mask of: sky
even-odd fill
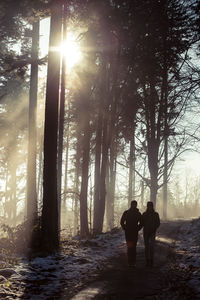
[[[45,18],[47,19],[43,19],[40,23],[40,55],[41,57],[45,56],[48,52],[49,42],[49,32],[50,18]]]
[[[181,174],[184,175],[191,172],[194,177],[200,177],[200,153],[194,152],[190,152],[183,154],[177,161],[175,165],[175,171],[179,173],[181,176]]]

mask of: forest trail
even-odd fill
[[[178,235],[179,229],[183,221],[172,221],[168,222],[162,222],[158,232],[155,257],[155,266],[152,268],[145,267],[144,248],[142,238],[139,239],[137,250],[137,260],[136,267],[132,269],[128,268],[126,254],[124,251],[117,257],[108,262],[108,269],[100,274],[97,280],[96,280],[80,291],[71,297],[63,295],[62,300],[67,299],[78,300],[101,299],[114,299],[118,300],[131,299],[171,299],[172,291],[171,290],[168,298],[167,292],[169,285],[169,275],[164,274],[163,268],[173,256],[173,245]],[[181,299],[188,299],[190,298],[184,297]],[[175,299],[179,298],[172,298]]]

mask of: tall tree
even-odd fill
[[[66,60],[65,55],[63,55],[62,60],[61,84],[60,98],[59,113],[59,129],[58,150],[58,179],[57,177],[58,183],[58,206],[59,224],[59,228],[60,228],[61,208],[61,204],[62,196],[61,198],[62,186],[62,173],[63,143],[64,124],[65,104],[65,92],[66,86],[65,86],[66,66]],[[63,39],[62,37],[63,43],[66,39],[66,7],[67,6],[63,5],[63,32],[62,31]]]
[[[76,144],[76,148],[75,165],[75,169],[74,188],[74,198],[73,196],[74,202],[74,222],[73,226],[74,228],[73,232],[75,236],[76,235],[78,231],[79,227],[79,210],[80,194],[79,190],[80,182],[80,175],[81,165],[80,161],[81,153],[81,146],[79,142],[80,142],[81,135],[80,133],[79,126],[76,127],[78,127],[77,130],[76,135],[77,133]],[[86,231],[87,229],[87,224],[86,226]],[[86,217],[87,219],[87,216]]]
[[[37,142],[36,131],[36,118],[37,102],[38,80],[38,58],[39,36],[39,21],[33,22],[32,31],[32,40],[31,63],[30,87],[29,94],[29,125],[28,148],[28,155],[27,178],[27,220],[32,221],[37,215],[37,203],[36,180],[36,146]]]
[[[190,47],[191,35],[191,31],[190,24],[186,20],[190,20],[185,6],[182,6],[180,0],[175,0],[167,1],[163,0],[162,3],[159,1],[152,1],[148,2],[142,1],[136,3],[135,11],[136,21],[135,28],[136,32],[136,46],[141,49],[140,53],[136,51],[137,63],[141,70],[137,69],[138,75],[141,86],[140,94],[142,95],[143,101],[144,114],[146,126],[145,132],[150,180],[150,199],[156,204],[156,197],[159,186],[158,181],[160,177],[160,168],[164,152],[161,150],[163,145],[163,134],[165,130],[165,121],[166,109],[164,109],[166,100],[169,95],[167,91],[171,88],[175,88],[174,78],[178,79],[177,74],[180,74],[180,67],[183,61],[181,55]],[[171,101],[167,100],[168,105],[167,108],[168,127],[173,125],[172,121],[175,111],[176,105],[172,105]],[[170,98],[178,105],[180,98]]]
[[[96,154],[95,185],[95,191],[94,212],[93,225],[93,229],[95,233],[100,233],[103,229],[103,225],[105,209],[106,191],[106,178],[108,158],[108,100],[109,102],[108,93],[108,88],[109,82],[107,61],[105,58],[105,53],[102,58],[101,73],[101,87],[100,92],[101,100],[101,104],[99,112],[100,115],[98,121],[97,135],[96,144]]]
[[[48,66],[47,77],[46,98],[45,117],[44,140],[44,161],[43,184],[43,197],[42,220],[42,245],[46,250],[51,251],[57,250],[59,246],[58,221],[58,209],[57,186],[57,150],[58,128],[58,114],[59,92],[60,62],[60,53],[58,50],[61,43],[62,10],[62,7],[60,1],[53,1],[51,9],[50,38],[49,45]]]
[[[81,100],[84,102],[81,113],[82,113],[81,121],[82,125],[82,148],[81,146],[82,152],[81,174],[81,178],[80,200],[80,232],[81,236],[88,236],[89,232],[88,221],[88,184],[89,171],[90,151],[90,140],[91,136],[90,121],[90,103],[89,105],[90,100],[88,96],[84,95]]]
[[[131,127],[130,140],[130,144],[129,161],[129,180],[128,197],[128,206],[130,207],[131,202],[135,196],[135,130],[134,126],[135,128],[134,122]]]

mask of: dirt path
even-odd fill
[[[139,298],[143,299],[147,296],[156,296],[163,285],[161,273],[157,267],[153,268],[144,268],[144,261],[143,256],[140,252],[138,255],[137,267],[135,269],[131,269],[127,268],[126,258],[122,256],[118,258],[118,262],[116,262],[112,269],[103,273],[99,279],[99,280],[90,285],[89,287],[79,293],[79,294],[72,298],[73,300],[88,299],[134,299]],[[91,296],[89,298],[87,292],[89,291]]]
[[[186,297],[178,298],[177,295],[177,290],[174,294],[171,289],[169,293],[169,275],[164,273],[163,268],[167,263],[172,256],[173,258],[173,244],[178,235],[179,229],[182,223],[181,221],[176,221],[172,222],[168,222],[162,223],[158,233],[158,237],[156,246],[155,265],[153,268],[145,267],[144,250],[142,239],[141,237],[137,250],[137,259],[136,268],[132,269],[128,268],[126,254],[124,250],[119,257],[115,258],[111,261],[109,263],[108,269],[101,274],[96,281],[93,282],[88,286],[72,297],[66,296],[62,297],[62,300],[67,299],[77,300],[106,299],[110,300],[114,299],[118,300],[141,299],[195,299]]]

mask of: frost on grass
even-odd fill
[[[83,240],[76,238],[67,240],[62,238],[61,252],[51,256],[43,257],[36,257],[30,260],[25,259],[21,256],[16,256],[10,254],[0,253],[0,299],[30,299],[34,300],[55,299],[60,297],[60,293],[63,289],[66,293],[71,290],[76,291],[85,283],[97,277],[100,271],[110,266],[109,258],[118,256],[122,251],[126,251],[124,237],[124,233],[118,230],[114,232],[102,234],[93,239]],[[200,237],[199,233],[200,223],[200,218],[189,222],[183,221],[180,230],[175,247],[176,259],[171,265],[169,270],[170,284],[170,288],[165,291],[172,290],[176,291],[178,287],[184,296],[191,296],[190,291],[187,286],[191,287],[195,292],[195,296],[200,300]]]
[[[63,240],[60,253],[45,257],[37,257],[29,261],[27,259],[18,257],[18,263],[10,268],[4,269],[0,269],[0,285],[1,289],[0,294],[0,299],[35,299],[40,300],[58,296],[60,291],[63,288],[67,289],[67,287],[75,289],[83,282],[90,278],[97,276],[98,272],[107,266],[107,260],[111,257],[116,257],[121,252],[121,248],[124,247],[124,237],[122,231],[117,231],[113,233],[102,234],[93,239],[87,240],[72,239],[67,241]]]
[[[176,261],[174,265],[173,264],[173,269],[177,270],[182,274],[182,278],[186,281],[188,286],[192,288],[197,298],[200,299],[200,236],[199,232],[200,224],[200,218],[196,219],[191,220],[193,221],[183,223],[178,238],[175,249],[176,253]]]

